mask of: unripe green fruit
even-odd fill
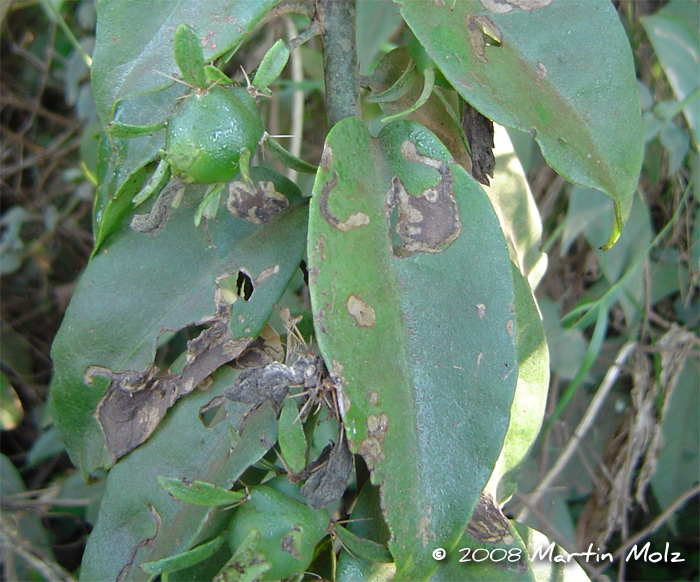
[[[243,89],[238,89],[233,92],[221,86],[215,86],[202,94],[196,93],[185,98],[177,107],[168,122],[165,139],[165,151],[164,158],[170,165],[175,174],[182,175],[186,182],[209,184],[228,181],[238,173],[241,152],[245,147],[253,153],[264,132],[264,127],[253,98]]]
[[[259,485],[250,489],[250,497],[234,514],[228,533],[229,544],[234,553],[252,529],[258,530],[261,536],[256,551],[265,555],[273,567],[263,575],[262,580],[277,580],[287,578],[306,570],[312,560],[315,547],[325,537],[330,520],[326,510],[315,510],[275,489],[266,485]]]

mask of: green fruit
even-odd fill
[[[306,570],[312,560],[315,547],[325,537],[330,520],[328,513],[324,510],[314,510],[302,503],[267,485],[259,485],[250,489],[250,497],[235,513],[228,531],[229,544],[233,553],[241,545],[251,530],[259,530],[260,540],[255,551],[264,554],[273,567],[263,575],[262,580],[277,580],[287,578]]]
[[[209,184],[228,181],[238,173],[241,151],[246,148],[252,153],[263,135],[264,127],[253,98],[242,88],[233,92],[221,86],[215,86],[208,91],[191,94],[179,104],[169,120],[166,131],[164,159],[170,164],[174,173],[183,176],[186,182]]]

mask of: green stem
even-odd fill
[[[331,127],[342,119],[360,115],[359,86],[355,30],[355,0],[317,0],[317,19],[321,27],[324,71],[328,122]]]

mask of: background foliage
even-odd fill
[[[613,3],[632,43],[644,120],[645,147],[643,172],[627,224],[616,246],[604,253],[598,249],[608,238],[613,200],[593,190],[569,184],[544,162],[535,140],[525,134],[508,132],[542,217],[549,266],[537,292],[549,343],[552,376],[545,429],[523,470],[513,477],[520,487],[505,513],[521,517],[567,549],[602,534],[596,525],[607,520],[610,506],[622,529],[606,542],[611,552],[639,534],[661,551],[667,541],[687,560],[680,564],[616,564],[603,573],[623,579],[698,579],[698,395],[700,236],[698,131],[700,103],[695,55],[700,51],[698,3],[690,1],[623,0]],[[65,2],[49,0],[37,3],[6,2],[1,5],[2,83],[0,96],[2,137],[0,266],[2,301],[0,340],[0,420],[2,424],[2,562],[6,579],[68,579],[74,575],[104,492],[104,478],[98,472],[89,486],[70,464],[46,408],[47,388],[53,369],[48,353],[80,273],[92,252],[92,203],[96,192],[98,119],[110,116],[94,104],[85,57],[94,49],[95,8],[91,1]],[[275,99],[265,103],[264,116],[269,133],[295,133],[303,126],[302,158],[317,162],[326,135],[320,46],[313,41],[299,49],[299,63],[292,62],[274,88]],[[411,36],[392,3],[358,2],[358,42],[361,73],[368,74],[379,57]],[[273,42],[304,22],[285,17],[253,35],[229,66],[252,70]],[[571,461],[560,470],[556,464],[572,434],[603,387],[610,390]],[[642,427],[651,441],[655,429],[664,436],[662,447],[645,456],[633,436]],[[290,306],[308,306],[308,293],[298,272],[285,299]],[[600,484],[605,471],[620,478],[632,496],[617,499]],[[528,494],[549,480],[554,486],[533,510],[527,509]],[[634,500],[634,477],[649,467],[651,486]],[[606,451],[629,451],[630,467],[613,467]],[[133,160],[160,146],[145,139]],[[152,121],[159,105],[149,101],[143,121]],[[296,180],[307,196],[313,184],[303,175]],[[610,366],[617,359],[625,366],[611,379]],[[376,111],[379,106],[363,100],[363,108]],[[654,403],[660,415],[643,414]],[[503,150],[498,163],[515,154]],[[297,101],[303,90],[303,116]],[[589,567],[591,577],[604,574]]]

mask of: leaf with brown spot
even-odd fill
[[[132,230],[127,222],[106,240],[83,274],[53,346],[54,376],[51,388],[53,417],[74,463],[87,475],[96,469],[113,463],[96,411],[109,388],[110,376],[95,376],[92,387],[83,383],[83,375],[92,365],[119,374],[132,370],[141,375],[153,363],[159,338],[165,330],[177,330],[197,323],[208,328],[188,344],[188,358],[177,389],[168,388],[164,404],[147,404],[159,416],[180,393],[189,391],[214,370],[237,355],[262,329],[296,269],[306,248],[307,203],[292,182],[269,170],[251,168],[253,181],[273,181],[276,189],[289,199],[289,207],[263,225],[258,226],[224,212],[208,225],[209,233],[193,227],[192,216],[207,187],[187,185],[182,202],[157,236],[148,237]],[[247,301],[242,299],[229,306],[216,294],[219,281],[245,270],[256,283],[254,292]],[[110,447],[121,454],[140,440],[150,429],[136,439]],[[127,410],[126,403],[119,403],[117,410]],[[113,403],[102,411],[104,415]]]
[[[425,128],[413,122],[394,122],[372,138],[361,119],[346,119],[336,124],[329,134],[325,148],[333,150],[332,162],[316,176],[309,225],[309,279],[316,337],[334,383],[351,452],[362,454],[372,474],[372,482],[381,486],[384,515],[393,536],[388,546],[397,564],[396,579],[427,579],[438,564],[432,557],[433,541],[452,548],[461,536],[498,457],[510,418],[510,407],[517,377],[515,338],[508,333],[507,322],[513,319],[513,282],[506,243],[493,208],[482,188],[456,163],[448,150]],[[340,218],[361,212],[370,218],[366,227],[345,232],[328,223],[325,210]],[[489,306],[483,319],[474,305],[481,300]],[[357,324],[368,320],[365,305],[372,308],[373,326]],[[398,179],[403,187],[398,202],[393,205]],[[333,183],[324,209],[321,194]]]

